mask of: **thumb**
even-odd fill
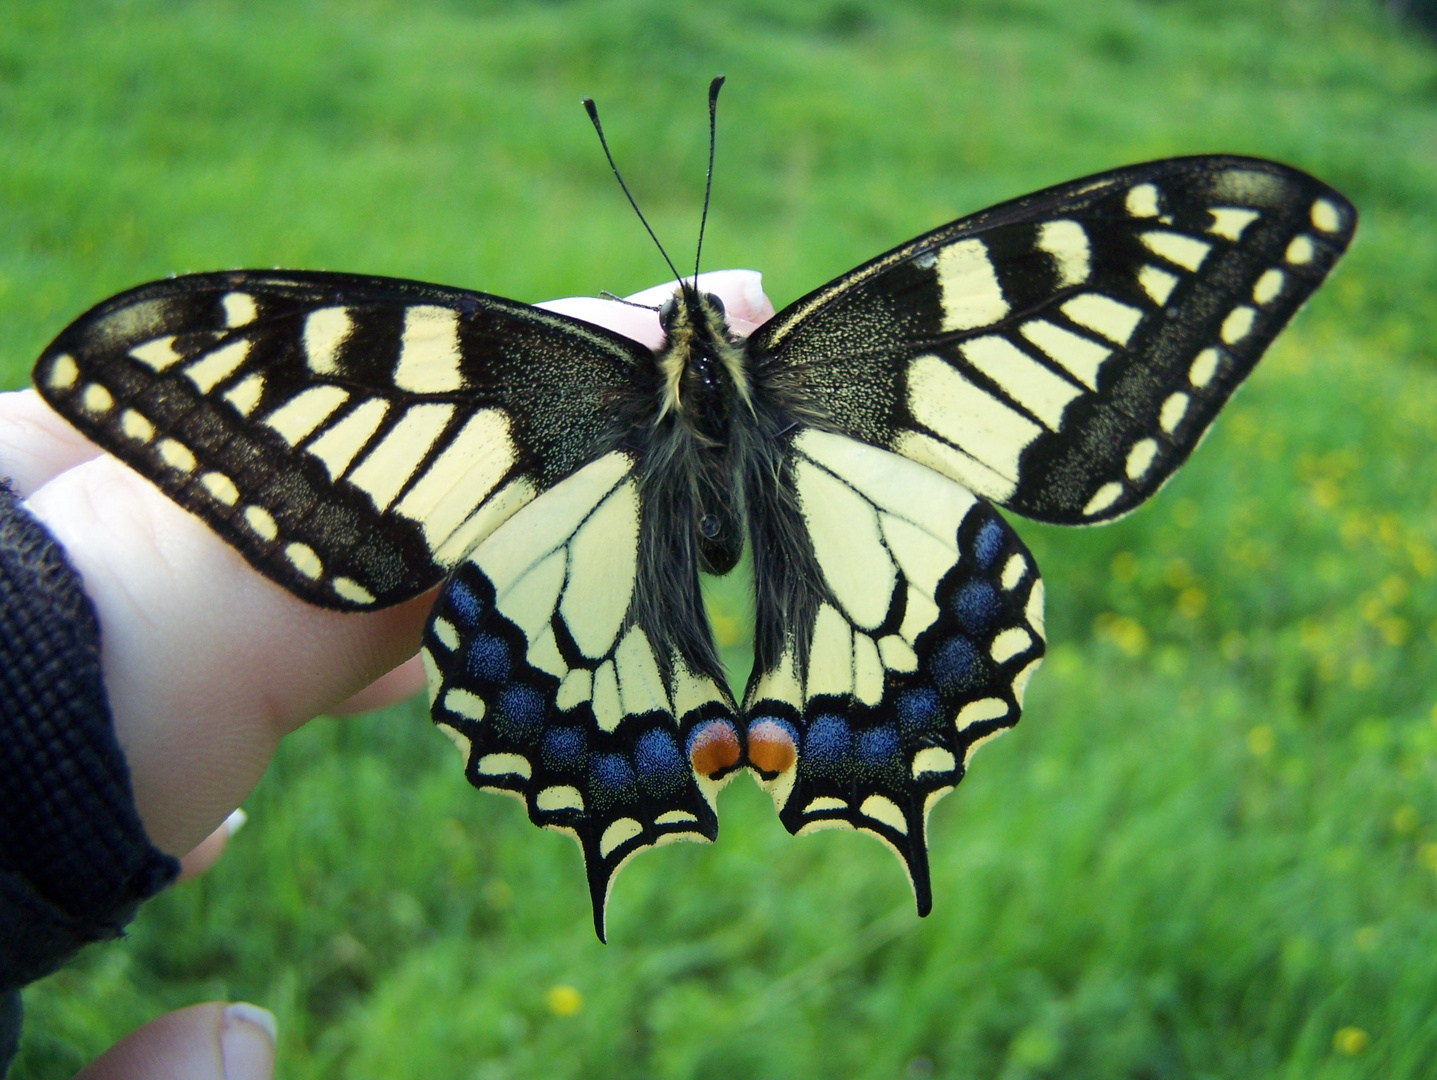
[[[74,1080],[273,1080],[275,1052],[275,1019],[268,1011],[247,1003],[209,1002],[166,1014],[131,1032],[75,1076]]]

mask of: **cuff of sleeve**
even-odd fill
[[[135,810],[128,769],[116,738],[101,675],[99,622],[79,577],[47,530],[22,508],[8,485],[0,481],[0,993],[55,969],[86,942],[116,937],[141,901],[164,889],[178,874],[179,861],[152,847]]]

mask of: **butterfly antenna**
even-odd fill
[[[673,274],[681,289],[687,292],[688,288],[649,224],[639,208],[618,170],[608,146],[599,119],[596,105],[592,98],[584,97],[582,103],[597,133],[609,164],[625,195]]]
[[[608,290],[602,290],[598,293],[599,298],[639,308],[653,312],[660,311],[660,305],[650,305],[637,302],[621,297],[614,293]]]
[[[694,290],[697,291],[697,281],[704,235],[711,194],[716,134],[716,104],[719,92],[725,81],[726,76],[720,75],[712,79],[708,93],[708,105],[710,129],[709,150],[705,194],[695,259],[694,278]]]

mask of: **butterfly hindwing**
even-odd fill
[[[751,342],[756,367],[846,432],[934,467],[982,495],[1031,518],[1062,524],[1090,524],[1120,516],[1150,496],[1190,453],[1213,418],[1282,327],[1324,277],[1350,241],[1357,215],[1343,196],[1301,172],[1269,162],[1227,156],[1164,160],[1072,182],[967,217],[885,254],[796,302],[755,333]]]
[[[633,390],[632,365],[649,361],[646,349],[601,329],[495,296],[389,279],[300,272],[236,272],[183,277],[146,285],[105,302],[77,320],[44,352],[36,368],[36,387],[60,413],[210,524],[260,570],[306,601],[334,608],[366,608],[390,605],[432,587],[491,528],[595,452],[615,423],[615,410]]]
[[[713,840],[718,832],[713,796],[741,755],[729,691],[675,657],[660,657],[650,636],[632,619],[639,558],[640,489],[630,456],[615,451],[578,470],[498,527],[448,578],[427,628],[424,648],[434,719],[460,746],[472,784],[520,796],[534,824],[572,834],[583,851],[599,937],[604,937],[604,907],[613,876],[630,856],[650,846],[678,840]]]
[[[925,839],[926,819],[933,803],[958,783],[977,744],[1017,722],[1024,690],[1043,653],[1042,586],[1033,559],[994,509],[957,483],[907,459],[836,434],[805,430],[790,445],[787,469],[824,590],[807,642],[793,641],[778,660],[755,669],[744,705],[750,763],[774,798],[784,825],[794,834],[826,827],[851,827],[875,834],[900,855],[910,875],[921,914],[931,906]],[[757,620],[773,618],[759,593]]]

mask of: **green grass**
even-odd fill
[[[85,307],[122,287],[177,271],[248,265],[323,267],[425,278],[530,299],[651,285],[662,267],[613,185],[577,100],[592,93],[637,196],[680,258],[698,223],[707,78],[727,72],[706,265],[759,267],[778,304],[921,230],[1003,198],[1128,160],[1218,150],[1269,155],[1314,171],[1353,198],[1364,216],[1352,254],[1255,374],[1193,461],[1149,507],[1109,529],[1066,531],[1020,524],[1047,577],[1052,649],[1018,729],[988,750],[931,821],[935,913],[917,921],[899,868],[877,843],[845,833],[791,840],[747,779],[724,791],[721,842],[648,854],[618,879],[606,948],[594,941],[574,845],[528,826],[517,803],[473,793],[417,704],[348,722],[319,720],[288,740],[247,805],[254,819],[213,873],[152,902],[123,943],[99,949],[27,992],[28,1024],[14,1078],[63,1078],[125,1031],[162,1011],[208,997],[250,999],[279,1014],[282,1077],[1027,1078],[1427,1078],[1437,1047],[1437,304],[1437,53],[1357,0],[907,0],[668,2],[3,3],[0,15],[0,373],[17,388],[44,343]],[[743,599],[724,586],[713,597],[723,619],[742,625]]]

